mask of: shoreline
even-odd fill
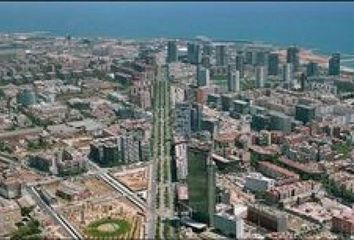
[[[331,56],[321,53],[321,49],[310,49],[302,48],[299,45],[300,51],[299,55],[300,59],[300,62],[304,63],[312,61],[318,63],[322,67],[328,67],[328,61]],[[286,47],[281,44],[272,43],[256,40],[241,39],[229,40],[222,39],[220,40],[216,39],[212,39],[204,35],[200,35],[195,37],[198,38],[202,37],[210,39],[214,42],[225,42],[245,44],[256,44],[254,45],[261,44],[270,45],[281,49]],[[61,36],[49,31],[32,31],[28,32],[0,32],[0,36],[9,35],[20,37],[37,37],[41,36],[48,37],[52,37],[56,38]],[[353,63],[353,67],[346,66],[341,64],[341,71],[348,73],[354,73],[354,55],[350,54],[345,54],[341,53],[342,56],[346,56],[353,57]],[[286,50],[279,50],[274,52],[279,53],[281,59],[286,57]],[[179,37],[174,39],[187,40],[193,40],[193,38],[183,37]],[[92,37],[78,36],[74,38],[98,38],[96,37]],[[125,37],[115,37],[115,39],[126,39]],[[136,40],[143,39],[147,40],[151,38],[136,38]],[[169,39],[169,37],[163,37],[161,38]],[[155,37],[150,39],[156,39]],[[106,39],[111,39],[111,37],[109,38]],[[104,39],[105,37],[101,37]],[[132,38],[127,38],[128,39]]]

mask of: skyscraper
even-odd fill
[[[317,76],[319,72],[318,63],[310,62],[309,62],[306,67],[306,72],[308,77]]]
[[[170,41],[168,42],[167,57],[167,62],[169,63],[178,61],[178,57],[177,46],[176,41]]]
[[[244,57],[242,54],[243,53],[238,52],[237,56],[236,54],[236,60],[235,58],[236,64],[236,70],[239,71],[241,79],[242,78],[244,77],[244,70],[245,66]]]
[[[187,46],[187,54],[188,62],[192,64],[197,64],[201,63],[202,54],[201,53],[201,46],[198,44],[192,43],[188,43]]]
[[[200,131],[201,129],[202,114],[203,110],[203,106],[200,104],[194,104],[192,105],[191,114],[191,130],[194,132]]]
[[[272,54],[269,54],[268,63],[268,75],[272,75],[274,76],[278,75],[279,71],[279,58],[278,54],[274,53],[270,53]]]
[[[340,75],[340,53],[333,53],[330,59],[329,60],[329,67],[328,74],[332,76],[336,76]]]
[[[211,150],[212,146],[210,142],[202,142],[195,140],[190,143],[187,150],[188,166],[188,174],[187,179],[189,199],[189,205],[192,210],[192,218],[198,221],[205,222],[209,224],[209,225],[213,225],[213,221],[215,210],[215,199],[216,201],[215,192],[215,166],[211,158]]]
[[[209,69],[206,68],[202,66],[198,65],[197,68],[197,85],[198,87],[203,86],[208,86],[210,81],[210,73]]]
[[[227,50],[225,45],[217,45],[216,48],[216,65],[219,66],[226,66],[227,64],[227,52],[226,52]]]
[[[304,91],[306,87],[307,79],[307,77],[305,73],[302,73],[300,77],[300,81],[301,91]]]
[[[296,46],[292,46],[287,49],[287,63],[289,63],[293,64],[293,71],[298,71],[299,65],[299,50]]]
[[[258,51],[256,54],[256,65],[259,66],[264,66],[266,65],[268,53],[264,51]]]
[[[231,92],[236,92],[240,91],[240,72],[236,70],[231,68],[231,66],[229,66],[228,73],[228,91]]]
[[[263,88],[264,86],[264,79],[265,75],[264,70],[264,66],[260,66],[256,67],[256,87],[259,88]]]
[[[182,102],[180,103],[176,103],[175,110],[175,122],[174,120],[175,126],[175,131],[177,136],[183,136],[188,138],[190,136],[191,132],[191,107],[189,103],[187,102]]]
[[[283,79],[284,83],[289,84],[292,82],[293,78],[293,65],[291,63],[287,63],[283,65]]]

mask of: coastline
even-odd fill
[[[329,55],[321,53],[321,49],[308,49],[300,47],[300,63],[306,63],[312,61],[318,63],[322,67],[328,67],[328,61],[330,57]],[[255,40],[243,39],[228,40],[224,39],[213,39],[214,42],[226,42],[237,43],[242,44],[269,45],[285,50],[280,50],[276,51],[280,56],[280,58],[284,60],[286,57],[286,52],[284,44],[278,44],[274,43]],[[20,38],[35,37],[56,37],[54,38],[61,37],[56,34],[50,31],[33,31],[29,32],[0,32],[0,36],[9,35],[16,36]],[[353,61],[349,61],[353,67],[351,67],[341,64],[341,70],[345,73],[354,74],[354,55],[340,53],[345,56],[353,57]],[[183,37],[179,37],[175,39],[188,40],[193,40],[193,38]],[[200,37],[212,39],[204,35],[200,35],[195,38],[202,38]],[[76,38],[89,38],[91,37],[80,36],[76,36]],[[116,39],[129,39],[124,37],[116,37]],[[148,39],[150,38],[136,38],[136,40]],[[170,39],[167,37],[161,37],[163,38]]]

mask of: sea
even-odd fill
[[[80,37],[111,37],[144,39],[157,37],[180,38],[193,38],[201,35],[216,40],[254,41],[283,46],[295,44],[318,53],[328,55],[334,52],[341,52],[344,65],[354,68],[354,2],[203,2],[52,2],[0,2],[0,32],[21,32],[46,31],[54,35],[70,35]]]

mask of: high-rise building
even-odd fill
[[[170,41],[168,42],[167,57],[167,62],[169,63],[178,61],[178,53],[176,41]]]
[[[315,117],[315,107],[313,106],[298,104],[295,109],[295,120],[301,121],[305,124],[312,121]]]
[[[260,66],[256,67],[256,87],[258,88],[262,88],[264,87],[265,75],[264,66]]]
[[[200,104],[194,104],[192,105],[191,114],[191,129],[193,132],[197,132],[201,130],[202,114],[203,110],[203,106]]]
[[[201,51],[201,46],[198,44],[192,43],[188,43],[187,46],[187,54],[188,62],[192,64],[197,64],[201,63],[202,54]]]
[[[336,76],[340,75],[340,53],[333,53],[330,59],[329,60],[329,67],[328,74],[332,76]]]
[[[299,50],[296,46],[292,46],[287,49],[287,63],[291,63],[293,66],[293,71],[297,72],[300,64],[299,55]]]
[[[183,103],[176,103],[175,108],[175,127],[176,135],[180,136],[189,137],[191,133],[191,108],[190,104],[186,102],[181,102]]]
[[[253,51],[247,51],[246,54],[245,63],[249,65],[255,64],[254,63],[254,59],[253,55],[254,55]]]
[[[305,73],[302,73],[300,77],[300,85],[301,91],[304,91],[306,87],[307,79],[307,77]]]
[[[265,66],[267,62],[268,53],[265,51],[258,51],[256,54],[256,65],[259,66]]]
[[[290,133],[291,131],[291,118],[285,114],[281,112],[274,111],[270,111],[269,113],[270,119],[270,130],[279,130],[285,133]]]
[[[270,75],[277,76],[279,72],[279,58],[278,54],[274,53],[270,53],[268,59],[268,75]]]
[[[203,53],[204,55],[208,55],[208,56],[212,55],[212,51],[213,49],[212,45],[208,44],[205,44],[203,47]]]
[[[236,70],[236,71],[229,66],[228,75],[228,91],[231,92],[239,92],[240,90],[240,72]]]
[[[211,67],[210,56],[208,55],[204,55],[202,56],[201,65],[206,68],[210,68]]]
[[[216,48],[216,65],[219,66],[226,66],[227,64],[227,49],[225,45],[217,45]]]
[[[208,86],[210,82],[210,73],[209,69],[206,68],[199,65],[197,67],[197,84],[199,87],[204,86]]]
[[[244,76],[245,63],[244,62],[244,56],[240,53],[239,52],[236,56],[236,60],[235,58],[236,64],[236,70],[239,71],[240,75],[241,78],[245,77]]]
[[[215,196],[216,181],[215,183],[215,166],[211,158],[211,152],[212,144],[209,142],[202,142],[195,140],[190,143],[187,150],[188,166],[188,174],[187,178],[189,201],[189,205],[192,210],[192,218],[198,221],[205,222],[212,226],[214,222],[215,206],[216,197]]]
[[[317,76],[319,74],[319,70],[318,63],[313,62],[309,62],[306,67],[306,73],[308,77]]]
[[[293,65],[291,63],[287,63],[283,65],[283,79],[284,83],[288,84],[290,85],[293,79]]]

